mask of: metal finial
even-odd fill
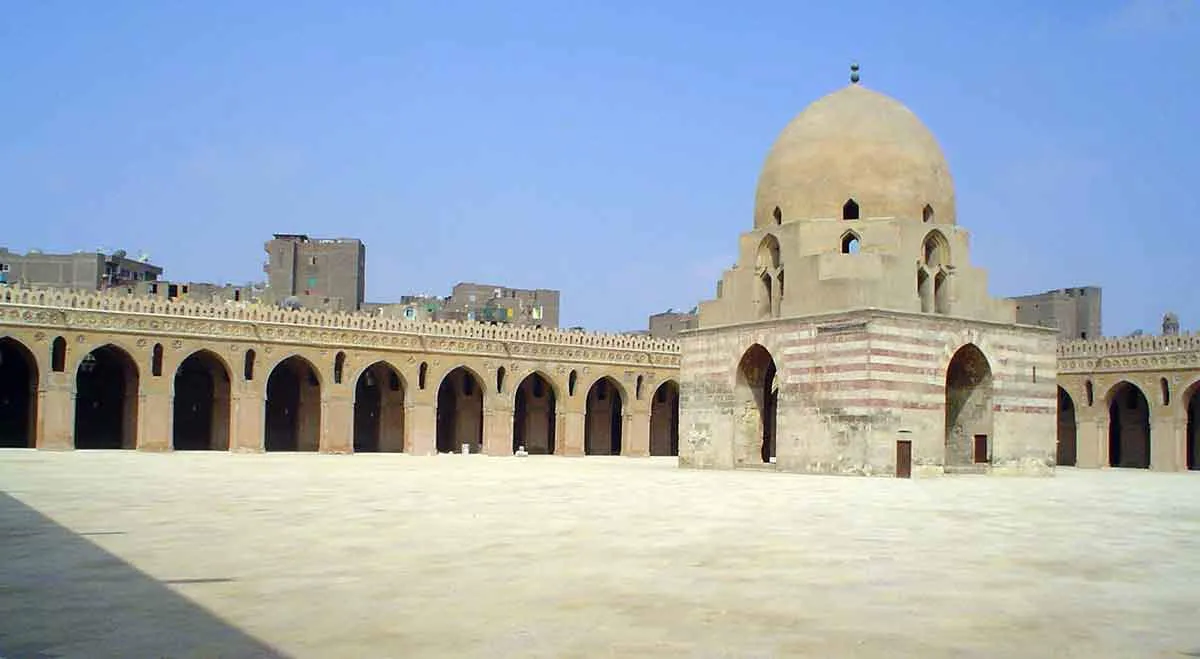
[[[857,62],[853,62],[850,67],[851,71],[850,80],[852,84],[858,84],[860,80],[859,69],[860,68]]]

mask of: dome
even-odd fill
[[[843,208],[852,198],[863,218],[880,217],[907,218],[953,224],[955,220],[953,183],[946,160],[934,136],[910,110],[895,99],[853,83],[812,103],[785,127],[768,154],[758,182],[755,209],[755,228],[766,227],[782,222],[822,218],[842,218]],[[932,211],[927,218],[926,205]]]

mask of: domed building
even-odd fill
[[[721,276],[714,298],[699,305],[699,327],[681,336],[680,464],[700,468],[754,467],[802,472],[908,476],[913,473],[984,472],[1051,473],[1055,462],[1056,432],[1055,331],[1017,324],[1014,302],[988,296],[986,272],[970,264],[968,232],[957,223],[953,182],[946,159],[931,131],[901,102],[861,85],[854,66],[851,84],[812,103],[786,126],[768,153],[758,181],[752,230],[740,235],[738,262]]]

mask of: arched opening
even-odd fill
[[[1160,379],[1160,385],[1161,401],[1163,406],[1168,406],[1170,403],[1170,392],[1168,380],[1164,377]]]
[[[341,384],[343,380],[343,376],[345,365],[346,357],[345,353],[339,351],[335,357],[333,374],[334,384]]]
[[[949,243],[941,232],[935,229],[928,234],[923,242],[923,262],[929,268],[934,269],[950,264],[949,251]]]
[[[944,271],[939,271],[934,278],[934,284],[933,288],[934,292],[934,311],[939,314],[949,314],[949,288],[947,276]]]
[[[841,239],[841,254],[857,254],[860,250],[860,240],[857,234],[853,232],[846,232]]]
[[[151,368],[151,373],[153,377],[159,377],[162,375],[163,365],[163,349],[162,345],[156,343],[153,347],[152,351]]]
[[[437,452],[442,453],[451,453],[460,452],[463,445],[468,445],[470,453],[479,453],[482,449],[483,423],[483,392],[480,380],[469,370],[464,367],[457,367],[444,377],[438,389],[436,417],[436,430]]]
[[[0,448],[34,448],[36,443],[37,393],[39,378],[36,359],[24,344],[10,337],[2,337],[0,341]]]
[[[569,375],[568,382],[568,395],[573,397],[575,395],[575,391],[577,382],[577,373],[575,370],[571,370]]]
[[[1087,406],[1091,407],[1094,402],[1094,388],[1093,384],[1091,380],[1087,380],[1085,383],[1085,394],[1086,402]]]
[[[761,345],[755,343],[744,354],[738,365],[735,389],[735,413],[738,420],[735,425],[735,460],[740,464],[770,463],[776,455],[776,415],[778,392],[775,363],[769,352]]]
[[[403,452],[404,445],[405,388],[398,372],[386,362],[379,361],[365,368],[358,378],[355,387],[353,445],[354,452]]]
[[[587,455],[620,455],[622,451],[622,426],[623,416],[622,412],[623,402],[620,389],[616,381],[608,377],[603,377],[595,382],[588,391],[586,405],[585,432],[585,447]]]
[[[422,390],[426,389],[426,385],[427,373],[428,367],[426,362],[422,362],[419,366],[418,373],[418,388]]]
[[[769,273],[762,273],[759,278],[758,295],[756,302],[758,318],[769,318],[772,314],[772,279]]]
[[[933,207],[928,204],[923,207],[922,216],[923,222],[928,223],[933,221],[935,216]]]
[[[636,379],[635,386],[635,397],[638,401],[642,399],[642,391],[644,379],[642,375],[638,375]]]
[[[1122,381],[1113,387],[1108,397],[1109,411],[1109,466],[1114,467],[1147,469],[1150,465],[1151,432],[1148,400],[1140,388],[1126,381]]]
[[[230,378],[226,367],[215,354],[206,350],[202,350],[188,356],[179,366],[174,377],[172,404],[173,408],[172,445],[175,450],[228,450],[230,425]]]
[[[1191,386],[1184,398],[1187,402],[1186,413],[1185,440],[1186,466],[1187,470],[1200,470],[1200,395],[1196,395],[1200,388],[1200,382]]]
[[[934,299],[933,282],[927,271],[923,268],[919,268],[917,275],[917,287],[922,313],[932,313],[934,310]]]
[[[515,394],[513,424],[513,449],[514,453],[522,446],[528,454],[543,455],[551,455],[556,453],[556,395],[548,380],[540,374],[535,372],[524,378],[517,388]]]
[[[134,359],[122,349],[112,345],[106,345],[89,352],[80,362],[76,376],[75,433],[75,448],[80,449],[135,449],[137,444],[137,423],[139,388],[139,373]]]
[[[66,366],[67,347],[66,340],[60,336],[53,339],[51,350],[51,367],[53,372],[65,372]]]
[[[651,402],[650,425],[650,456],[678,456],[679,391],[677,383],[669,379],[658,387]]]
[[[782,222],[782,213],[780,208],[777,206],[773,209],[772,215],[775,221],[776,225],[780,225]]]
[[[319,451],[321,417],[321,384],[314,366],[301,356],[291,356],[276,365],[268,377],[266,391],[267,395],[264,446],[266,451]]]
[[[254,377],[254,373],[256,353],[252,348],[245,351],[243,367],[243,376],[246,381],[251,381]]]
[[[760,241],[756,254],[756,269],[760,271],[772,271],[780,266],[780,245],[778,240],[774,235],[768,234]]]
[[[842,220],[858,220],[860,216],[860,211],[858,203],[854,199],[850,198],[843,206],[842,213]]]
[[[1077,461],[1077,448],[1075,404],[1067,391],[1061,387],[1058,388],[1057,435],[1057,447],[1056,464],[1062,466],[1075,466]]]
[[[945,384],[945,471],[975,471],[990,462],[993,419],[992,410],[993,378],[988,361],[978,347],[967,343],[956,352],[947,369]]]
[[[502,366],[498,368],[496,376],[496,389],[497,393],[504,393],[504,386],[506,373],[506,369]]]

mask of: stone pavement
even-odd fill
[[[152,454],[131,452],[40,452],[0,451],[0,656],[7,657],[844,657],[1200,657],[1200,474],[1061,470],[1055,479],[1025,479],[970,476],[908,481],[752,472],[682,471],[670,459],[361,455]]]

